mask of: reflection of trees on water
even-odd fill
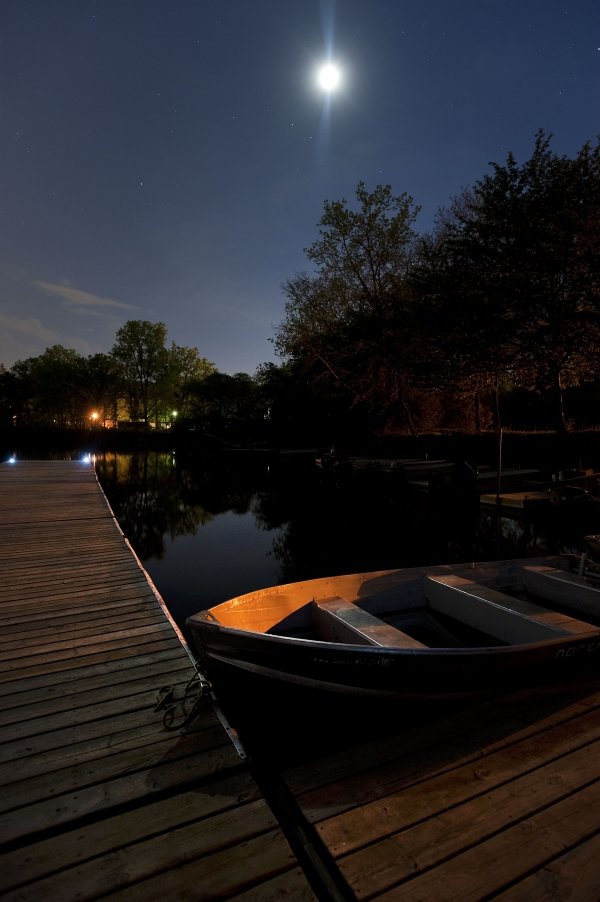
[[[586,535],[600,531],[600,510],[592,508],[586,513],[565,510],[561,511],[549,508],[540,515],[534,516],[501,516],[499,521],[495,513],[482,514],[479,526],[481,548],[487,549],[490,557],[505,558],[567,553],[581,553]]]
[[[230,480],[220,477],[213,467],[180,465],[172,453],[117,454],[108,452],[98,458],[96,464],[97,472],[112,508],[125,533],[142,559],[163,557],[165,550],[165,538],[195,534],[198,528],[211,520],[216,514],[232,509],[242,513],[247,512],[252,492],[246,488],[242,489]]]
[[[290,480],[286,486],[280,486],[277,494],[261,495],[257,500],[256,516],[269,528],[284,526],[284,531],[275,539],[273,552],[280,565],[284,581],[376,569],[387,569],[450,560],[455,553],[462,557],[466,546],[472,548],[475,537],[477,520],[472,507],[464,509],[460,517],[439,499],[403,492],[390,492],[381,487],[353,485],[336,486],[307,481],[301,483]]]
[[[97,460],[98,474],[111,505],[123,529],[142,559],[164,557],[166,537],[191,535],[217,515],[230,511],[241,515],[251,512],[259,530],[277,530],[272,552],[280,567],[280,579],[284,582],[340,573],[488,559],[518,557],[581,549],[585,532],[600,532],[600,523],[589,524],[580,517],[545,516],[538,521],[502,519],[500,536],[495,517],[481,514],[478,496],[453,489],[428,493],[382,483],[364,485],[354,481],[341,485],[321,481],[315,473],[293,471],[275,475],[262,467],[245,467],[226,460],[180,459],[171,453],[105,454]]]
[[[538,521],[502,519],[499,535],[496,518],[481,514],[478,494],[454,489],[426,493],[352,484],[337,486],[291,480],[274,494],[268,493],[257,496],[255,514],[266,528],[285,527],[274,541],[273,554],[280,564],[283,582],[342,573],[502,558],[522,557],[581,550],[584,536],[593,525],[579,516],[555,513]],[[596,522],[594,531],[600,530],[600,522]]]

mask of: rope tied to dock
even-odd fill
[[[163,686],[158,691],[155,712],[164,711],[163,718],[163,724],[166,729],[171,730],[183,729],[193,721],[198,714],[202,706],[208,704],[210,700],[212,685],[200,672],[196,672],[181,691],[176,685]]]

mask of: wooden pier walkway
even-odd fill
[[[600,683],[525,692],[418,712],[402,706],[366,712],[353,706],[320,713],[279,710],[275,727],[260,696],[245,716],[271,723],[270,756],[246,766],[212,707],[207,706],[187,729],[169,732],[154,709],[159,686],[186,683],[193,672],[188,655],[156,592],[117,526],[89,466],[75,462],[32,462],[0,466],[0,841],[0,895],[7,900],[69,900],[107,897],[126,900],[302,899],[451,902],[567,900],[600,900]],[[284,749],[313,736],[313,749],[292,762]]]
[[[185,686],[195,672],[188,654],[159,597],[116,524],[89,463],[70,461],[0,463],[0,895],[3,900],[85,900],[105,896],[130,900],[314,898],[312,890],[272,812],[212,707],[206,705],[188,729],[168,731],[155,708],[158,690],[165,685]]]
[[[600,899],[600,689],[597,683],[569,691],[518,693],[441,712],[429,722],[418,718],[389,724],[380,732],[365,729],[363,742],[288,770],[283,776],[303,815],[312,826],[356,900],[400,900],[406,902],[476,902],[493,899],[514,902],[561,900],[596,902]]]

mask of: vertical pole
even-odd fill
[[[502,451],[503,431],[502,427],[499,428],[498,445],[498,453],[497,476],[497,505],[499,509],[500,504],[501,482],[502,460]]]
[[[497,476],[496,511],[496,559],[500,559],[501,547],[501,497],[502,459],[502,451],[503,431],[502,427],[499,427],[498,438]]]

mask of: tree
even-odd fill
[[[16,424],[20,410],[18,399],[16,380],[14,373],[7,371],[4,365],[0,363],[0,426]]]
[[[116,333],[116,340],[110,354],[121,364],[124,381],[128,389],[131,420],[142,419],[147,427],[151,388],[164,378],[168,367],[168,353],[166,347],[167,329],[164,323],[152,323],[148,321],[127,321]]]
[[[197,348],[191,347],[179,346],[173,341],[168,353],[164,401],[170,406],[171,410],[176,410],[179,417],[187,417],[189,410],[190,395],[193,384],[218,371],[216,366],[205,358],[201,357]]]
[[[15,362],[11,371],[15,379],[13,386],[19,409],[17,421],[62,428],[82,425],[85,421],[86,397],[84,383],[85,358],[72,349],[67,349],[60,345],[54,345],[37,357]]]
[[[564,389],[587,380],[598,373],[600,340],[600,145],[585,144],[573,160],[550,151],[550,139],[539,132],[533,156],[522,168],[523,193],[522,214],[528,225],[527,258],[524,262],[525,286],[520,298],[524,302],[518,310],[527,314],[518,318],[518,343],[522,359],[532,367],[536,389],[550,395],[554,405],[556,428],[565,431]]]
[[[12,423],[19,426],[29,424],[31,416],[33,401],[33,392],[32,381],[30,377],[30,361],[17,361],[10,370],[3,372],[0,384],[5,415],[10,411],[10,415]]]
[[[356,190],[357,210],[350,209],[346,201],[325,201],[323,214],[319,223],[319,237],[305,252],[315,269],[315,275],[302,273],[284,283],[287,298],[285,319],[277,329],[275,347],[282,358],[302,363],[315,382],[321,381],[335,387],[341,398],[350,398],[353,404],[365,404],[381,424],[391,417],[404,419],[412,427],[408,404],[407,379],[412,347],[407,326],[411,300],[407,285],[415,237],[413,227],[418,211],[409,195],[393,196],[390,186],[378,186],[370,193],[361,181]]]
[[[238,373],[231,375],[221,373],[215,370],[191,385],[192,398],[191,405],[194,415],[202,424],[206,431],[234,440],[252,438],[262,413],[261,401],[257,384],[251,376],[245,373]]]
[[[562,390],[598,373],[600,324],[600,148],[586,144],[573,160],[550,150],[550,138],[539,131],[531,158],[520,166],[510,153],[504,165],[493,163],[491,172],[458,197],[449,210],[440,216],[437,232],[426,245],[417,287],[433,318],[448,367],[464,382],[480,386],[488,379],[498,388],[503,383],[526,387],[553,396],[555,427],[562,432],[567,428]]]
[[[255,379],[259,392],[263,431],[267,440],[279,445],[298,446],[312,444],[316,446],[329,445],[346,441],[349,435],[354,436],[363,432],[366,424],[358,421],[362,412],[357,406],[352,407],[351,399],[343,396],[333,381],[316,382],[301,361],[290,361],[279,365],[269,362],[260,366],[256,372]]]
[[[482,428],[482,398],[489,394],[493,395],[495,416],[498,420],[498,393],[509,372],[516,379],[517,358],[511,337],[511,307],[505,303],[501,276],[488,280],[493,267],[487,255],[478,248],[475,252],[467,236],[461,231],[462,213],[471,197],[465,192],[454,204],[449,214],[443,211],[439,214],[436,231],[419,242],[418,261],[413,270],[412,283],[415,296],[414,325],[419,334],[419,344],[422,350],[420,365],[414,368],[413,375],[418,384],[429,391],[446,393],[450,391],[473,399],[473,419],[477,432]]]
[[[90,409],[101,412],[103,425],[105,425],[107,419],[116,422],[118,418],[119,399],[122,389],[122,370],[114,357],[108,354],[98,353],[87,358],[84,365],[85,389]]]

